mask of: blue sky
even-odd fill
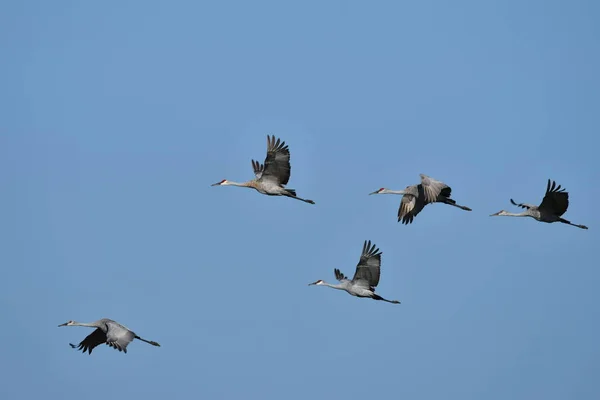
[[[56,398],[102,399],[118,391],[140,398],[275,399],[599,399],[600,333],[598,249],[600,222],[594,207],[599,196],[600,58],[600,4],[593,1],[472,1],[306,1],[302,2],[14,1],[0,4],[1,79],[0,170],[1,266],[0,397],[13,399]],[[276,134],[289,144],[292,158],[291,188],[317,205],[264,196],[247,189],[209,186],[222,179],[241,181],[252,178],[250,159],[264,160],[267,134]],[[334,267],[352,276],[364,240],[370,239],[383,251],[380,295],[403,301],[398,307],[307,284],[318,279],[333,281]],[[399,189],[418,182],[420,172],[450,184],[455,200],[474,209],[469,213],[443,205],[428,206],[409,227],[395,222],[400,196],[367,196],[380,187]],[[101,345],[88,357],[69,348],[92,331],[86,328],[56,328],[67,320],[91,321],[104,317],[122,322],[143,337],[162,343],[159,349],[134,340],[127,355]],[[487,216],[502,209],[515,211],[508,200],[539,204],[549,177],[568,189],[571,203],[565,217],[590,229]]]

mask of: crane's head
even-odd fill
[[[74,324],[76,322],[71,320],[67,322],[62,324],[58,325],[58,327],[66,326],[70,326]]]
[[[385,188],[381,188],[376,191],[371,193],[369,193],[369,195],[378,194],[384,193],[387,189]]]
[[[508,212],[504,210],[502,210],[498,212],[490,215],[491,216],[502,216],[507,215]]]
[[[227,185],[228,183],[229,182],[225,179],[224,179],[221,181],[213,184],[210,186],[214,186]]]
[[[309,284],[309,286],[314,285],[320,285],[324,284],[324,281],[322,280],[318,280],[314,282]]]

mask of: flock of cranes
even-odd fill
[[[285,196],[311,204],[316,204],[313,200],[298,197],[295,190],[286,187],[291,175],[290,154],[288,146],[276,136],[267,136],[267,154],[263,165],[254,160],[250,161],[256,178],[243,183],[223,180],[211,186],[234,186],[252,188],[262,194],[272,196]],[[320,279],[308,285],[325,286],[345,291],[353,296],[383,301],[394,304],[400,304],[399,300],[388,300],[375,293],[375,289],[379,282],[382,252],[369,240],[364,242],[362,252],[352,280],[348,279],[338,268],[334,269],[334,275],[340,284],[330,284]],[[402,190],[391,190],[383,188],[369,194],[393,194],[402,195],[398,215],[398,223],[411,224],[416,216],[429,204],[436,203],[448,204],[466,211],[473,211],[468,207],[458,204],[451,197],[451,189],[447,184],[420,173],[421,183],[409,186]],[[94,348],[103,343],[119,351],[127,353],[127,347],[135,338],[155,346],[161,346],[156,342],[144,339],[128,328],[112,320],[104,318],[90,323],[82,323],[70,321],[58,326],[80,326],[97,328],[77,345],[69,344],[73,348],[91,354]],[[554,181],[548,180],[545,196],[539,206],[523,203],[517,203],[511,198],[511,204],[526,209],[521,213],[512,213],[502,210],[490,216],[499,216],[530,217],[542,222],[550,223],[559,222],[583,229],[588,229],[586,225],[574,224],[562,217],[569,205],[568,192]]]

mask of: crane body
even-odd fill
[[[348,279],[338,268],[334,269],[335,278],[341,283],[337,284],[331,284],[321,280],[309,284],[309,286],[313,285],[330,287],[334,289],[343,290],[355,297],[368,298],[388,302],[394,304],[400,304],[400,301],[386,299],[375,293],[375,289],[379,282],[380,277],[381,253],[377,247],[369,241],[365,241],[363,247],[362,253],[353,278],[352,280]]]
[[[91,355],[92,350],[97,346],[104,343],[120,352],[127,353],[127,347],[132,340],[137,339],[152,345],[160,347],[159,343],[141,338],[137,334],[126,327],[110,319],[105,318],[89,323],[84,323],[73,321],[72,320],[58,326],[79,326],[96,328],[93,332],[77,345],[69,343],[72,348],[80,350],[84,353],[87,351]]]
[[[263,164],[251,159],[252,166],[256,178],[242,183],[231,181],[225,179],[210,186],[233,186],[251,188],[262,194],[272,196],[283,196],[293,198],[311,204],[316,204],[313,200],[298,197],[295,190],[285,187],[289,180],[291,172],[290,157],[289,147],[284,142],[272,135],[271,137],[267,136],[267,155]]]
[[[525,203],[516,203],[513,199],[509,199],[513,205],[526,209],[521,213],[513,213],[502,210],[489,216],[530,217],[541,222],[550,223],[559,222],[577,227],[583,229],[588,229],[586,225],[575,224],[563,218],[562,215],[567,211],[569,204],[569,196],[568,192],[554,181],[548,180],[545,196],[539,206]]]
[[[412,223],[414,219],[423,209],[427,205],[433,203],[444,203],[461,209],[467,211],[473,211],[468,207],[457,204],[455,200],[451,198],[451,187],[424,174],[420,174],[421,180],[420,184],[408,186],[403,190],[393,190],[382,188],[369,194],[391,194],[402,195],[401,203],[398,212],[398,221],[404,224],[408,224]]]

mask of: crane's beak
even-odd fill
[[[379,192],[379,190],[371,193],[369,193],[369,195],[378,194]]]
[[[216,183],[215,183],[210,186],[218,186],[222,183],[220,182]]]
[[[489,215],[492,216],[496,216],[501,215],[499,214],[503,211],[499,211],[499,212]]]
[[[68,322],[66,323],[65,323],[58,325],[58,327],[67,326]]]

